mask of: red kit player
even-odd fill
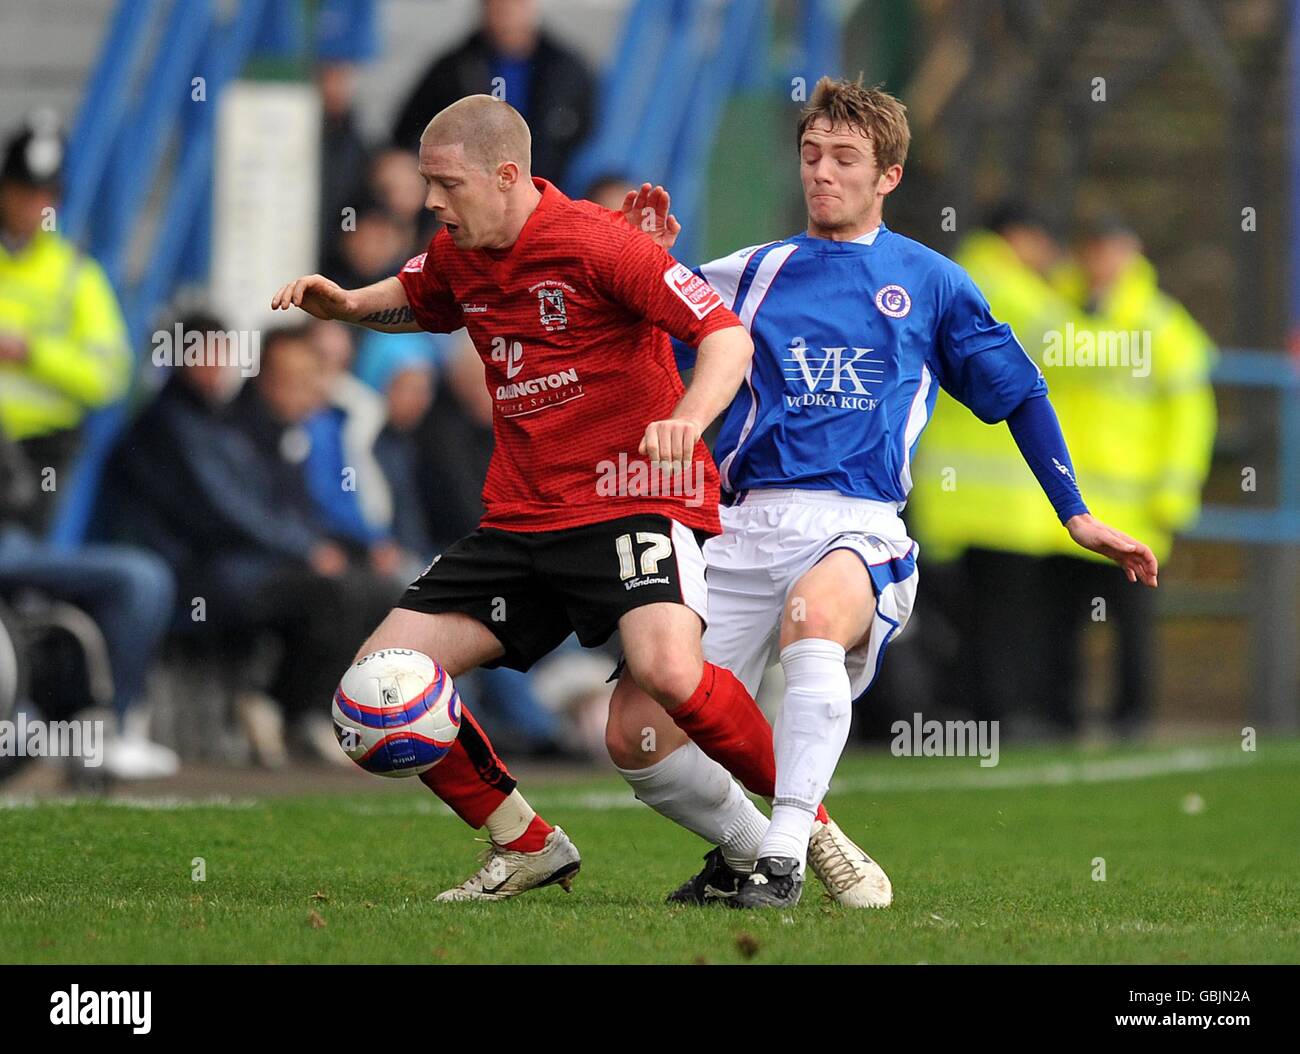
[[[704,662],[700,643],[707,596],[700,539],[719,532],[717,475],[700,435],[737,393],[753,352],[750,336],[716,293],[620,214],[568,198],[545,180],[531,178],[529,128],[515,109],[486,95],[462,99],[432,118],[420,141],[419,170],[428,185],[426,205],[444,223],[424,253],[409,261],[397,276],[358,290],[346,290],[316,274],[283,286],[271,304],[387,332],[468,330],[484,361],[494,404],[495,449],[482,495],[486,511],[479,528],[447,549],[411,587],[358,653],[405,647],[430,655],[454,676],[483,664],[526,670],[574,631],[585,646],[596,646],[620,630],[626,660],[619,685],[630,679],[666,710],[683,731],[754,793],[771,796],[775,780],[771,729],[741,683],[729,671]],[[470,826],[489,830],[491,848],[482,870],[438,899],[503,899],[542,885],[567,882],[580,866],[579,852],[566,835],[534,812],[468,710],[454,749],[420,778]],[[715,801],[697,803],[723,826],[744,812],[728,779]],[[666,333],[700,350],[692,382],[684,392]]]

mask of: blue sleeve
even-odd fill
[[[342,449],[342,420],[327,409],[307,421],[305,427],[311,440],[310,452],[302,465],[308,492],[325,527],[333,534],[368,547],[385,538],[385,532],[369,524],[364,517],[357,491],[343,486],[344,456]]]
[[[1007,424],[1024,458],[1050,500],[1062,525],[1073,516],[1089,512],[1075,479],[1073,467],[1056,414],[1046,394],[1046,386],[1043,382],[1041,390],[1036,390],[1006,417]]]
[[[697,358],[697,349],[673,337],[671,339],[673,353],[679,372],[683,373],[694,368]],[[701,266],[691,268],[693,274],[704,280]]]
[[[672,349],[679,372],[684,372],[694,368],[698,350],[672,337]]]
[[[942,387],[987,424],[1000,422],[1025,400],[1041,380],[1041,372],[1020,345],[1009,326],[994,319],[986,300],[965,272],[956,268],[947,278],[945,302],[937,328],[935,359],[938,379]]]

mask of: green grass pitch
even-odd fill
[[[506,903],[437,905],[431,897],[476,867],[474,836],[416,783],[397,791],[158,807],[98,802],[14,803],[0,812],[0,962],[970,963],[1300,962],[1300,743],[1264,739],[1253,754],[1227,743],[1085,751],[1005,750],[997,768],[980,769],[975,759],[895,758],[883,752],[846,757],[827,803],[835,816],[884,866],[895,884],[895,906],[885,911],[848,911],[826,903],[812,878],[797,911],[761,914],[666,907],[662,896],[696,868],[705,845],[634,802],[616,778],[524,786],[532,802],[577,841],[585,861],[571,894],[547,888]],[[197,857],[204,860],[205,881],[192,880]]]

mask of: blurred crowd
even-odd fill
[[[986,426],[942,392],[911,467],[915,483],[906,517],[924,552],[926,606],[920,632],[912,635],[892,676],[889,709],[902,713],[948,709],[998,722],[1006,738],[1053,740],[1073,737],[1086,727],[1085,689],[1099,675],[1108,692],[1100,728],[1120,738],[1143,733],[1153,718],[1159,659],[1154,591],[1131,586],[1118,566],[1075,545],[1056,519],[1007,429]],[[994,317],[1007,322],[1045,375],[1083,495],[1094,515],[1150,545],[1163,567],[1171,558],[1174,536],[1197,518],[1214,447],[1217,411],[1210,376],[1215,350],[1209,337],[1186,309],[1161,289],[1137,231],[1114,214],[1093,217],[1069,247],[1049,211],[1009,201],[958,243],[954,256],[988,298]]]
[[[276,768],[297,757],[348,764],[335,743],[326,701],[360,643],[421,569],[479,522],[481,485],[492,448],[492,405],[477,352],[465,334],[377,334],[319,320],[258,333],[258,368],[245,377],[224,319],[199,308],[157,320],[158,331],[193,335],[202,352],[138,374],[116,297],[100,267],[63,239],[49,219],[58,200],[63,144],[55,128],[30,126],[6,144],[0,189],[0,624],[24,660],[18,704],[60,718],[95,704],[113,716],[108,768],[123,777],[174,773],[179,757],[148,734],[148,671],[169,661],[231,671],[227,716],[259,763]],[[1118,729],[1140,728],[1151,715],[1156,640],[1149,592],[1124,588],[1120,571],[1072,547],[1005,428],[988,428],[942,394],[912,470],[915,487],[907,518],[925,553],[926,603],[920,630],[899,641],[862,729],[917,711],[1001,719],[1012,736],[1072,736],[1081,726],[1082,651],[1088,626],[1117,626],[1111,719]],[[1050,219],[1012,203],[966,237],[955,254],[1044,371],[1087,499],[1096,514],[1150,543],[1163,562],[1177,532],[1195,517],[1213,443],[1212,344],[1187,311],[1162,292],[1136,233],[1117,217],[1104,217],[1068,252]],[[577,57],[544,33],[531,0],[484,0],[482,25],[418,76],[383,142],[364,138],[353,110],[353,67],[322,63],[321,272],[351,288],[392,276],[434,233],[414,152],[426,118],[468,92],[502,92],[532,126],[534,172],[564,185],[566,166],[594,125],[592,75]],[[461,680],[493,737],[509,755],[600,754],[612,654],[591,656],[572,646],[530,675],[485,669]],[[76,474],[89,416],[130,394],[130,412],[104,464],[89,537],[68,541],[49,532]],[[1124,360],[1080,365],[1079,348],[1124,333],[1137,341]],[[613,175],[573,192],[618,209],[629,184]],[[76,660],[59,629],[81,642]]]
[[[476,526],[481,513],[480,490],[492,449],[491,404],[480,359],[466,334],[378,334],[320,321],[258,332],[257,369],[246,371],[225,320],[202,308],[158,319],[156,333],[180,332],[176,360],[137,376],[119,304],[101,268],[61,237],[49,219],[58,202],[64,145],[56,127],[28,127],[7,143],[0,189],[0,423],[3,427],[0,548],[0,618],[31,672],[18,687],[19,704],[60,719],[93,704],[112,714],[106,768],[128,778],[176,772],[178,756],[148,735],[148,672],[168,662],[219,666],[230,675],[229,715],[258,763],[275,768],[296,757],[348,764],[335,743],[326,701],[361,641],[438,551]],[[542,29],[533,0],[484,0],[481,26],[419,75],[385,140],[367,141],[353,112],[354,67],[323,61],[316,75],[322,106],[321,271],[349,288],[388,278],[425,246],[435,229],[416,167],[416,146],[427,117],[468,92],[496,93],[524,113],[533,129],[534,172],[561,184],[571,156],[592,129],[594,89],[590,70]],[[574,646],[532,675],[486,669],[461,679],[495,738],[516,756],[582,755],[600,749],[612,656],[586,656]],[[91,414],[130,393],[131,414],[103,467],[89,538],[61,543],[48,533],[75,474]],[[81,658],[57,640],[39,606],[88,615],[94,640]],[[590,191],[621,204],[623,183],[604,179]]]

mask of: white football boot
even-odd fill
[[[532,889],[558,883],[567,893],[571,888],[572,877],[580,870],[580,856],[576,847],[560,827],[555,827],[548,836],[542,849],[534,852],[512,851],[490,842],[482,868],[460,885],[444,891],[435,898],[439,902],[478,900],[496,901],[511,898]]]
[[[858,846],[832,820],[828,823],[815,822],[808,849],[807,864],[826,889],[829,896],[837,903],[856,908],[885,908],[892,903],[892,886],[883,869]]]

